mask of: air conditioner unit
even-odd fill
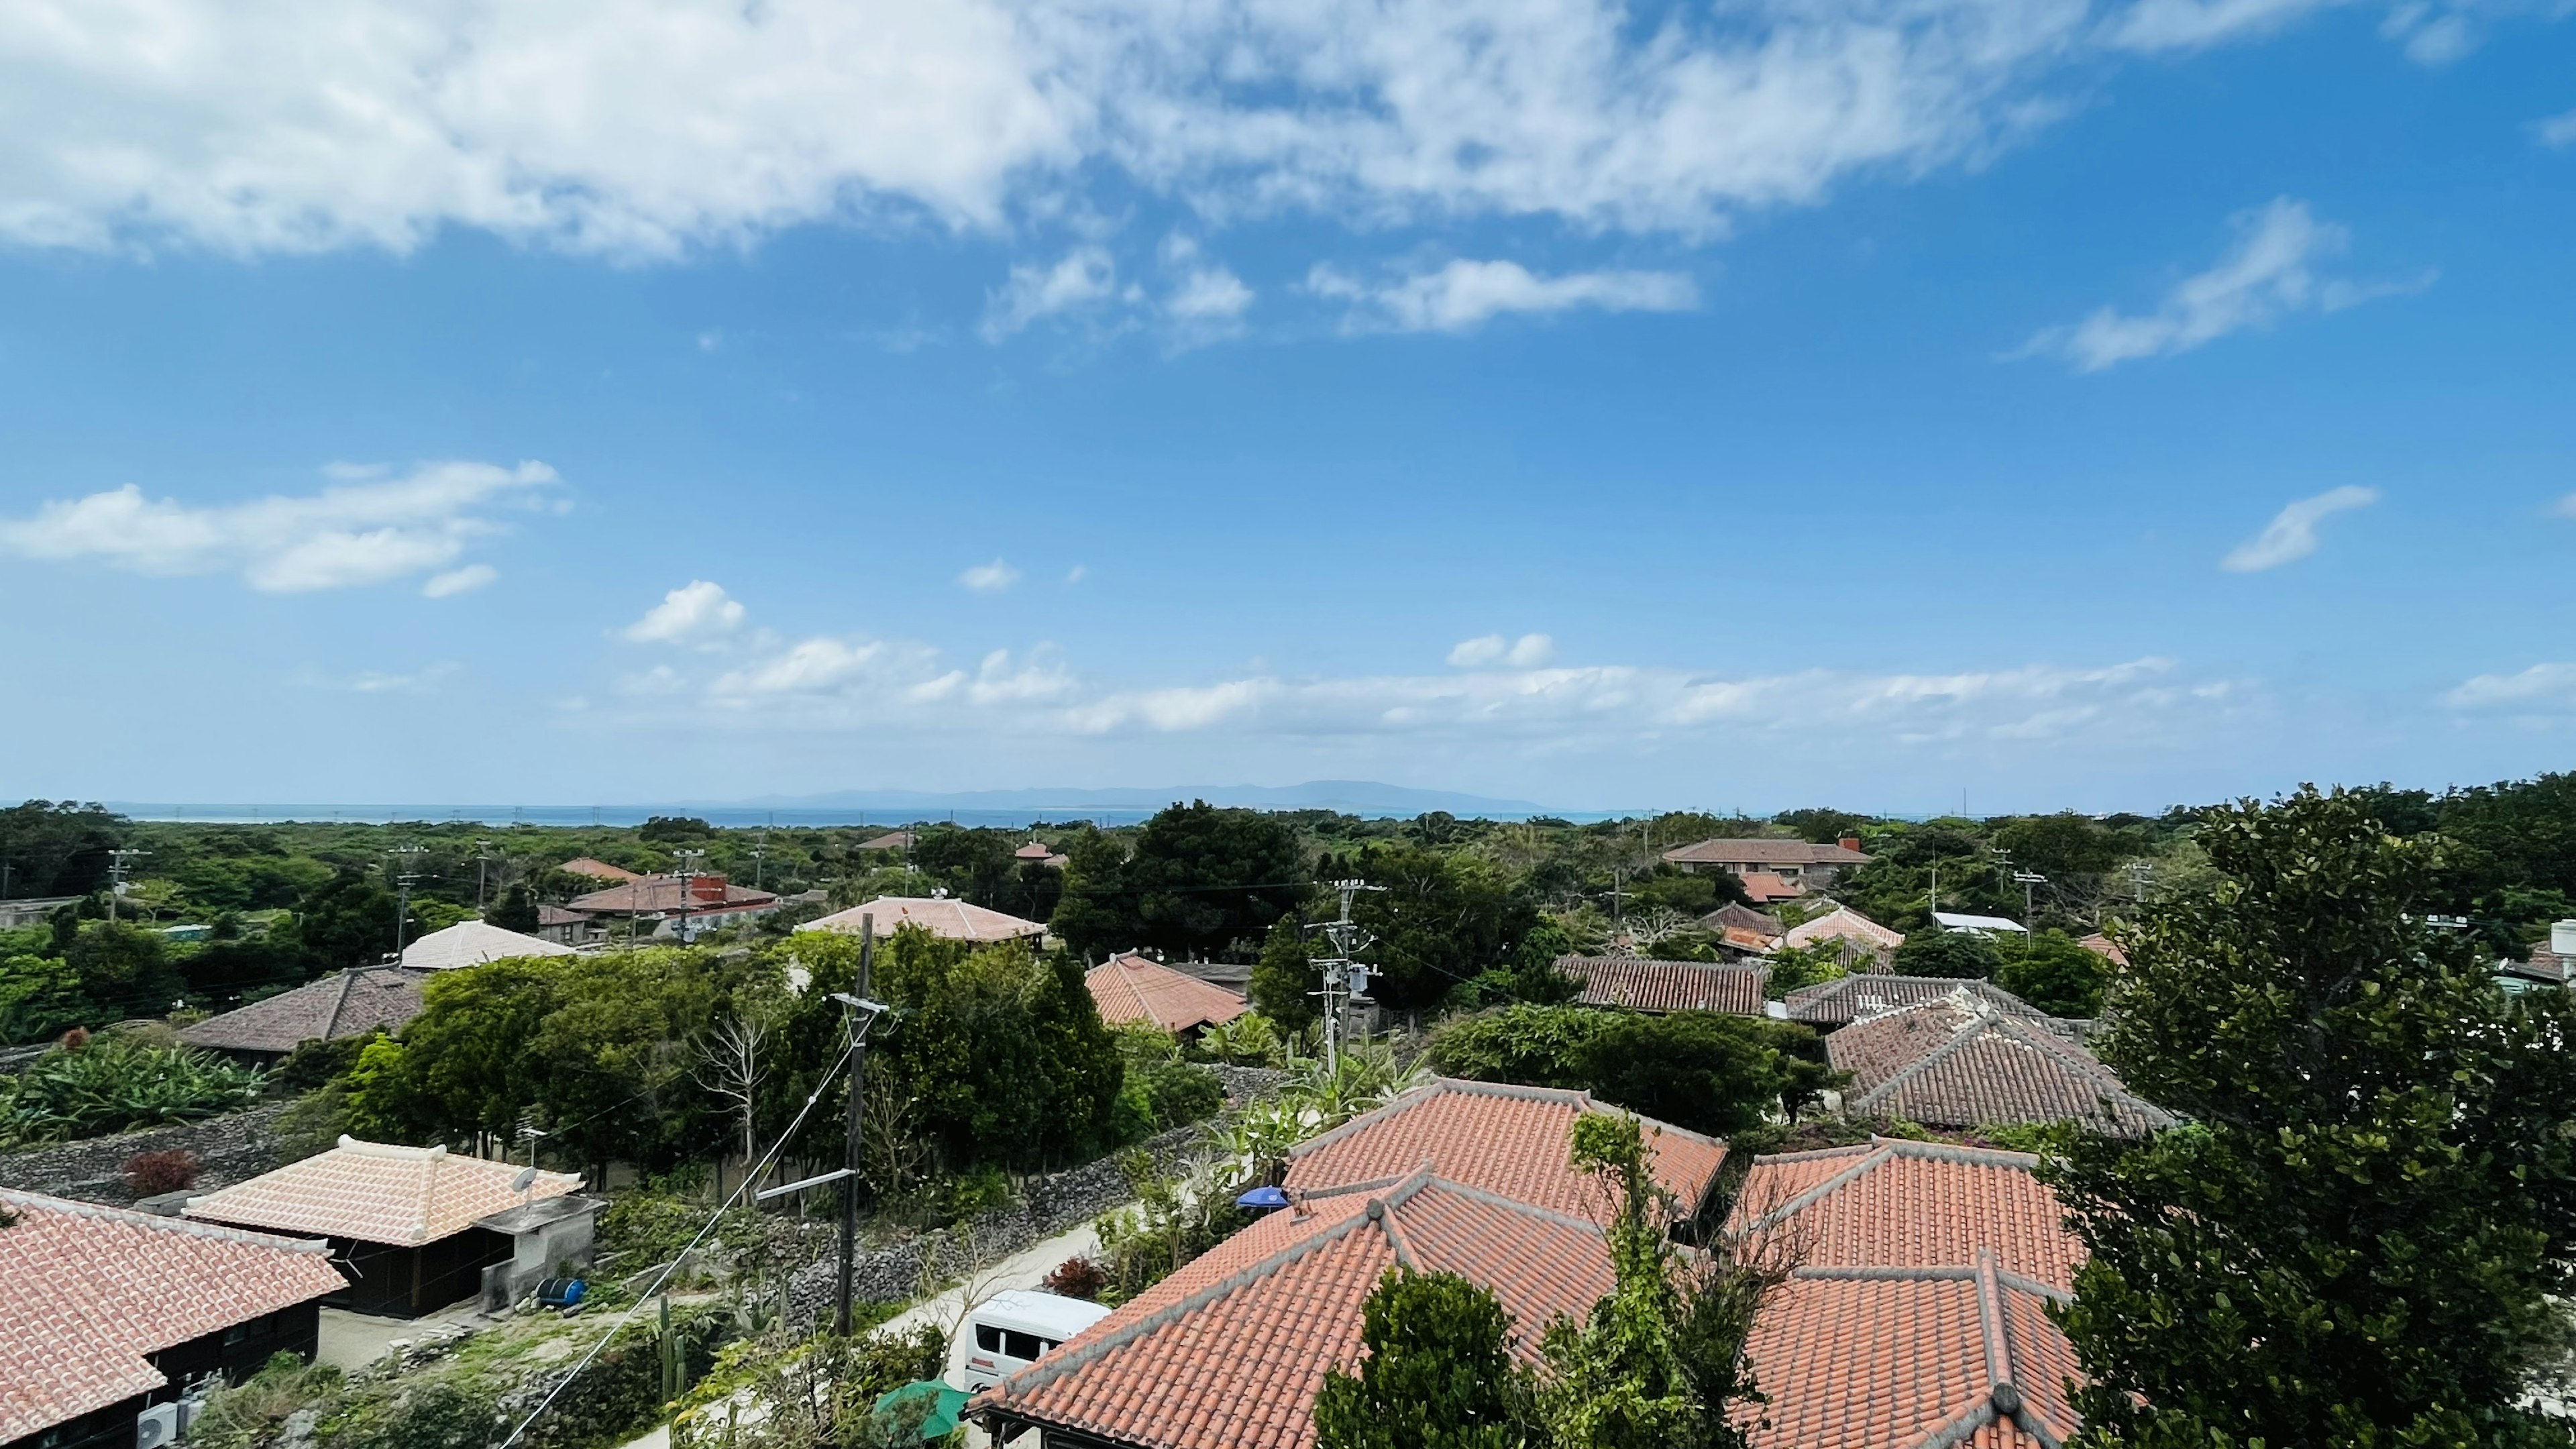
[[[180,1429],[179,1406],[175,1403],[166,1403],[148,1408],[137,1416],[135,1449],[165,1449],[178,1441]]]

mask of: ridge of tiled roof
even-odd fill
[[[943,938],[987,943],[1040,936],[1047,930],[1043,923],[1030,921],[953,897],[888,897],[882,897],[814,920],[796,928],[801,931],[828,931],[855,935],[864,917],[873,917],[879,937],[891,937],[902,925],[918,925]]]
[[[1831,939],[1862,941],[1891,950],[1903,942],[1904,934],[1882,925],[1849,905],[1837,904],[1833,910],[1789,929],[1783,939],[1789,946],[1800,947]]]
[[[2036,1022],[2011,1016],[1963,992],[1847,1025],[1827,1036],[1828,1062],[1838,1070],[1854,1071],[1857,1093],[1845,1095],[1846,1110],[1871,1111],[1901,1103],[1905,1117],[1935,1125],[1967,1128],[1990,1122],[2092,1121],[2116,1130],[2139,1133],[2173,1125],[2173,1116],[2129,1091],[2112,1070],[2075,1041]],[[1970,1066],[1966,1057],[2000,1048],[2001,1057]]]
[[[1661,859],[1677,863],[1826,864],[1856,864],[1868,862],[1872,856],[1834,844],[1820,844],[1792,838],[1755,837],[1706,840],[1664,851]]]
[[[1804,1022],[1865,1020],[1943,997],[1963,989],[2007,1013],[2037,1020],[2053,1020],[2043,1011],[1989,981],[1978,978],[1925,977],[1873,972],[1856,972],[1840,978],[1800,988],[1787,994],[1783,1003],[1790,1019]],[[1843,1014],[1838,1008],[1856,1006],[1852,1014]]]
[[[1086,984],[1106,1023],[1144,1022],[1175,1033],[1202,1024],[1224,1024],[1250,1012],[1250,1005],[1241,995],[1129,951],[1085,972]]]
[[[1767,966],[1674,961],[1637,957],[1599,957],[1568,954],[1555,959],[1554,969],[1582,984],[1581,1000],[1588,1004],[1620,1006],[1647,1011],[1706,1010],[1753,1016],[1764,1015],[1768,980]]]
[[[1527,1205],[1566,1211],[1586,1205],[1592,1192],[1586,1180],[1571,1167],[1563,1135],[1532,1136],[1536,1124],[1443,1120],[1434,1123],[1419,1114],[1442,1114],[1441,1104],[1463,1098],[1522,1102],[1565,1110],[1568,1122],[1582,1114],[1633,1116],[1656,1146],[1655,1175],[1688,1212],[1698,1210],[1729,1150],[1723,1140],[1606,1105],[1584,1091],[1436,1077],[1380,1107],[1293,1147],[1288,1156],[1288,1187],[1310,1192],[1355,1181],[1383,1179],[1397,1168],[1434,1158],[1444,1179],[1475,1184]],[[1385,1138],[1372,1149],[1366,1138]],[[1354,1176],[1334,1178],[1335,1168]]]
[[[0,1442],[14,1441],[168,1383],[147,1356],[234,1324],[336,1292],[347,1282],[330,1262],[328,1245],[1,1188],[0,1203],[18,1212],[19,1221],[0,1233]]]
[[[396,1029],[421,1013],[423,972],[397,967],[359,967],[316,980],[190,1025],[179,1032],[182,1043],[203,1048],[286,1053],[305,1041],[360,1036],[378,1028]]]
[[[509,1163],[451,1154],[442,1147],[420,1148],[360,1141],[344,1135],[334,1148],[207,1195],[190,1199],[183,1210],[189,1217],[409,1247],[444,1239],[491,1215],[533,1200],[567,1195],[581,1186],[579,1175],[540,1171],[525,1194],[510,1188],[520,1169]]]

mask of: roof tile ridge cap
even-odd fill
[[[1961,1051],[1971,1038],[1981,1033],[1991,1018],[1973,1015],[1969,1020],[1953,1027],[1950,1038],[1927,1051],[1913,1061],[1891,1073],[1876,1086],[1853,1102],[1853,1106],[1868,1107],[1911,1079]],[[1887,1013],[1864,1024],[1873,1025],[1941,1003],[1931,1002]]]
[[[1090,1343],[1048,1355],[997,1384],[993,1390],[1007,1400],[1015,1393],[1043,1386],[1182,1317],[1254,1283],[1310,1253],[1337,1242],[1368,1222],[1365,1212],[1355,1212],[1336,1222],[1323,1225],[1274,1253],[1186,1295]]]
[[[1865,1143],[1833,1147],[1804,1149],[1796,1152],[1769,1154],[1757,1154],[1754,1159],[1755,1165],[1770,1163],[1797,1162],[1820,1160],[1827,1157],[1865,1154],[1875,1149],[1872,1144]]]
[[[1495,1082],[1435,1075],[1426,1086],[1472,1095],[1583,1105],[1593,1101],[1588,1091],[1581,1089],[1555,1088],[1524,1084]]]
[[[1602,1102],[1585,1090],[1575,1089],[1572,1094],[1579,1098],[1578,1109],[1584,1113],[1623,1116],[1654,1132],[1666,1134],[1727,1150],[1730,1145],[1722,1138],[1704,1134],[1612,1104]],[[1524,1090],[1566,1090],[1529,1088]]]
[[[1581,1215],[1532,1203],[1501,1193],[1445,1178],[1435,1177],[1426,1185],[1523,1216],[1532,1217],[1601,1236],[1605,1232],[1599,1223]]]
[[[2073,1302],[2074,1292],[1998,1267],[1995,1273],[1996,1282],[2003,1288],[2040,1297],[2054,1303],[2064,1304]]]
[[[1847,1264],[1843,1265],[1803,1265],[1792,1270],[1790,1277],[1804,1280],[1945,1282],[1973,1281],[1977,1271],[1973,1266],[1949,1264],[1911,1265]]]
[[[1432,1179],[1433,1163],[1426,1157],[1417,1169],[1381,1198],[1371,1198],[1363,1215],[1367,1220],[1377,1225],[1386,1239],[1398,1264],[1410,1272],[1419,1272],[1418,1260],[1407,1237],[1398,1224],[1396,1211],[1412,1200]]]
[[[1997,1276],[1997,1261],[1992,1249],[1980,1246],[1975,1252],[1973,1271],[1987,1379],[1993,1393],[2012,1389],[2014,1402],[2018,1400],[2016,1372]],[[2010,1412],[2010,1405],[1997,1403],[1998,1411]]]
[[[326,1018],[321,1035],[322,1040],[326,1043],[331,1040],[344,1012],[359,975],[355,969],[344,969],[340,974],[340,989],[336,996],[332,1010]]]
[[[1391,1100],[1291,1148],[1287,1155],[1290,1162],[1353,1135],[1365,1125],[1391,1118],[1434,1099],[1455,1084],[1452,1079],[1435,1076],[1423,1085],[1409,1089]]]
[[[1361,1181],[1334,1185],[1329,1187],[1297,1190],[1296,1197],[1306,1201],[1342,1197],[1393,1188],[1405,1181],[1405,1176],[1384,1176]]]
[[[169,1217],[128,1209],[0,1187],[0,1202],[62,1215],[114,1222],[154,1230],[294,1252],[328,1254],[328,1241],[294,1238],[194,1217]]]
[[[1917,1443],[1916,1449],[1946,1449],[1968,1442],[1981,1429],[1996,1421],[1999,1416],[1989,1394],[1943,1421]]]
[[[1749,1231],[1759,1232],[1774,1227],[1820,1200],[1870,1172],[1895,1155],[1878,1147],[1880,1139],[1873,1138],[1873,1150],[1859,1158],[1852,1166],[1832,1175],[1754,1222]]]
[[[2040,1161],[2038,1155],[1997,1148],[1973,1147],[1951,1143],[1917,1141],[1910,1139],[1883,1138],[1875,1140],[1903,1155],[1971,1165],[2018,1167],[2026,1170],[2035,1169]]]

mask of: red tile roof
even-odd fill
[[[891,937],[902,925],[921,925],[941,938],[979,942],[994,942],[1043,936],[1045,925],[948,897],[905,898],[883,897],[818,919],[797,929],[858,934],[863,917],[873,915],[875,933],[881,938]]]
[[[1845,1111],[1967,1129],[1990,1123],[2037,1123],[2082,1119],[2107,1130],[2135,1135],[2173,1125],[2174,1117],[2128,1091],[2113,1072],[2078,1043],[2038,1023],[2005,1013],[1963,989],[1950,996],[1843,1027],[1826,1038],[1829,1063],[1854,1077],[1842,1096]]]
[[[478,1220],[531,1201],[570,1194],[582,1184],[578,1175],[541,1171],[524,1195],[510,1186],[522,1168],[512,1164],[450,1154],[444,1147],[422,1148],[363,1142],[344,1136],[334,1148],[206,1196],[191,1198],[183,1211],[190,1217],[305,1234],[317,1234],[404,1247],[432,1242],[465,1230]]]
[[[1277,1211],[1191,1263],[1058,1350],[982,1395],[976,1406],[1018,1423],[1039,1423],[1142,1449],[1305,1449],[1314,1442],[1311,1406],[1327,1370],[1357,1363],[1363,1302],[1390,1267],[1453,1272],[1492,1287],[1515,1323],[1517,1353],[1534,1359],[1539,1334],[1556,1315],[1580,1316],[1613,1286],[1600,1228],[1587,1219],[1537,1208],[1434,1176],[1424,1168],[1393,1184],[1312,1199],[1304,1212]]]
[[[1292,1149],[1285,1184],[1291,1191],[1316,1192],[1399,1178],[1426,1162],[1443,1178],[1553,1211],[1589,1215],[1604,1207],[1591,1180],[1569,1164],[1570,1134],[1578,1116],[1616,1111],[1581,1092],[1437,1077],[1376,1110]],[[1655,1156],[1654,1173],[1687,1212],[1697,1212],[1726,1157],[1724,1142],[1641,1117]]]
[[[1790,929],[1783,941],[1791,947],[1806,947],[1828,940],[1845,940],[1856,941],[1880,951],[1892,951],[1904,941],[1904,934],[1881,925],[1852,907],[1838,905],[1833,911]]]
[[[692,883],[672,874],[637,877],[608,888],[582,895],[565,904],[568,910],[596,914],[677,913],[683,906],[684,885],[688,888],[687,908],[692,915],[769,905],[777,900],[775,893],[743,887],[708,876],[697,876]]]
[[[1582,984],[1581,1000],[1588,1004],[1623,1006],[1650,1012],[1698,1010],[1757,1016],[1765,1014],[1766,967],[1652,960],[1642,958],[1565,956],[1554,962],[1557,970]]]
[[[1715,931],[1739,928],[1755,932],[1774,941],[1784,935],[1784,929],[1779,919],[1734,902],[1730,902],[1699,918],[1703,928]]]
[[[2046,1022],[2054,1018],[1987,981],[1860,972],[1790,992],[1783,1001],[1789,1020],[1834,1026],[1867,1019],[1947,997],[1962,989],[2005,1014]]]
[[[1114,1025],[1138,1022],[1176,1033],[1198,1026],[1230,1022],[1251,1010],[1247,1001],[1238,994],[1131,952],[1114,957],[1086,973],[1086,984],[1104,1022]]]
[[[1834,844],[1818,844],[1800,840],[1768,838],[1711,839],[1663,852],[1662,859],[1677,864],[1713,864],[1726,866],[1808,864],[1858,865],[1868,862],[1872,856]]]
[[[1805,893],[1804,888],[1789,882],[1777,873],[1768,871],[1747,871],[1738,878],[1747,896],[1757,905],[1794,898]]]
[[[916,842],[915,833],[908,831],[896,831],[883,834],[862,842],[852,848],[863,851],[898,851],[911,849]]]
[[[1802,1263],[1766,1302],[1745,1348],[1760,1387],[1770,1400],[1750,1438],[1759,1449],[1881,1449],[1957,1443],[2053,1447],[2080,1427],[2062,1385],[2079,1374],[2071,1347],[2043,1313],[2046,1302],[2066,1299],[2082,1249],[2062,1225],[2062,1209],[2024,1155],[1882,1139],[1868,1146],[1759,1158],[1738,1195],[1732,1229]]]
[[[556,868],[562,872],[610,882],[625,882],[640,879],[638,873],[589,857],[580,857],[565,862]]]
[[[2085,949],[2096,953],[2117,964],[2126,965],[2128,960],[2121,948],[2104,933],[2096,932],[2081,939],[2078,944]]]
[[[9,1442],[164,1385],[168,1380],[144,1357],[228,1326],[339,1291],[346,1282],[329,1261],[328,1246],[1,1189],[0,1203],[17,1215],[16,1225],[0,1229],[0,1442]]]

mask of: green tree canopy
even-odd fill
[[[2021,949],[2004,957],[1994,972],[1994,983],[2053,1016],[2074,1018],[2098,1017],[2111,966],[2106,957],[2087,949],[2060,931],[2044,931],[2034,934]]]
[[[396,896],[366,872],[345,869],[304,901],[297,915],[297,936],[318,971],[375,963],[394,950]],[[407,942],[420,934],[416,918],[404,923],[403,937]]]
[[[2113,971],[2100,1052],[2134,1090],[2185,1115],[2191,1124],[2138,1143],[2081,1138],[2051,1172],[2089,1254],[2063,1322],[2092,1381],[2079,1400],[2090,1443],[2163,1446],[2559,1444],[2570,1437],[2521,1405],[2536,1368],[2563,1359],[2576,1226],[2576,1000],[2555,991],[2508,998],[2492,984],[2473,942],[2424,929],[2417,913],[2438,859],[2436,842],[2388,836],[2362,799],[2307,790],[2269,807],[2250,802],[2210,812],[2200,838],[2220,876],[2215,889],[2151,906],[2123,942],[2131,964]]]
[[[1367,1351],[1355,1375],[1336,1368],[1328,1373],[1313,1407],[1318,1449],[1519,1449],[1531,1439],[1530,1382],[1511,1359],[1512,1322],[1491,1293],[1466,1279],[1446,1272],[1421,1273],[1390,1268],[1363,1305],[1362,1344]]]
[[[1452,989],[1488,970],[1515,964],[1520,944],[1542,920],[1538,911],[1499,869],[1482,860],[1405,846],[1370,846],[1346,856],[1328,857],[1321,867],[1326,878],[1359,878],[1384,889],[1359,893],[1353,903],[1353,917],[1377,941],[1363,956],[1377,964],[1370,995],[1393,1011],[1417,1010],[1438,1004]]]
[[[111,850],[124,843],[126,820],[96,804],[32,800],[0,811],[0,861],[8,867],[7,895],[12,898],[83,895],[99,890],[107,883]]]
[[[1056,935],[1083,955],[1139,947],[1158,949],[1182,958],[1251,959],[1276,921],[1293,914],[1307,896],[1311,877],[1294,827],[1277,817],[1246,809],[1219,809],[1202,802],[1168,807],[1144,823],[1129,854],[1111,836],[1089,835],[1069,850],[1063,894],[1051,924]]]
[[[1430,1057],[1441,1073],[1465,1078],[1587,1090],[1606,1101],[1690,1130],[1722,1135],[1756,1125],[1773,1105],[1803,1104],[1823,1084],[1822,1052],[1813,1031],[1795,1024],[1693,1011],[1656,1015],[1588,1007],[1517,1004],[1442,1023],[1431,1036]]]
[[[1995,943],[1981,933],[1949,931],[1935,925],[1910,932],[1893,956],[1893,969],[1897,974],[1960,979],[1990,979],[2003,962]]]

